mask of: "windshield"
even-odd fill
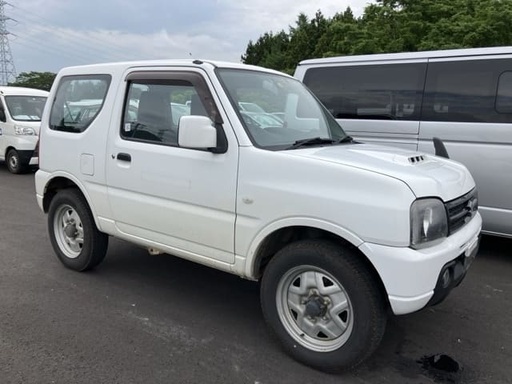
[[[24,96],[5,96],[5,99],[9,113],[13,120],[20,121],[41,121],[41,118],[44,107],[46,101],[46,97]]]
[[[238,113],[245,128],[254,144],[259,147],[267,149],[291,149],[296,142],[305,140],[312,145],[322,145],[338,142],[342,142],[346,135],[332,116],[310,92],[297,80],[284,76],[262,72],[234,69],[218,69],[217,73],[233,106]],[[307,139],[318,139],[313,141]]]

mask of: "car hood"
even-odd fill
[[[475,187],[474,181],[468,170],[461,164],[451,160],[423,153],[369,144],[349,144],[345,145],[335,145],[327,147],[313,147],[290,150],[291,155],[362,169],[398,179],[407,184],[416,197],[439,196],[446,202],[458,197]]]

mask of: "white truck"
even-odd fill
[[[59,72],[50,94],[41,125],[40,166],[35,178],[38,205],[47,213],[50,239],[57,256],[65,266],[81,272],[96,267],[105,257],[110,235],[148,248],[151,253],[167,253],[260,282],[263,317],[288,353],[298,360],[323,371],[338,371],[357,366],[376,349],[384,333],[388,311],[401,316],[440,302],[461,282],[478,249],[481,220],[474,180],[464,165],[442,158],[415,152],[358,143],[345,134],[333,117],[298,80],[278,72],[239,64],[195,60],[116,63],[67,68]],[[264,112],[240,110],[241,103],[256,103]],[[84,100],[95,100],[94,107],[70,111],[70,105],[90,105]]]
[[[37,143],[41,118],[48,92],[36,89],[19,87],[4,86],[0,88],[0,159],[6,163],[8,170],[12,173],[17,174],[21,173],[31,167],[37,167],[38,161],[38,156],[34,152]]]

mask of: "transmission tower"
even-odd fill
[[[3,0],[0,0],[0,85],[6,85],[10,82],[15,81],[16,77],[16,72],[12,55],[10,48],[8,36],[10,34],[7,29],[6,22],[12,19],[5,15],[4,6],[10,4]]]

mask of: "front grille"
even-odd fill
[[[476,213],[478,208],[478,197],[476,189],[474,189],[466,194],[445,204],[448,216],[449,233],[452,234],[460,229],[471,220]]]

